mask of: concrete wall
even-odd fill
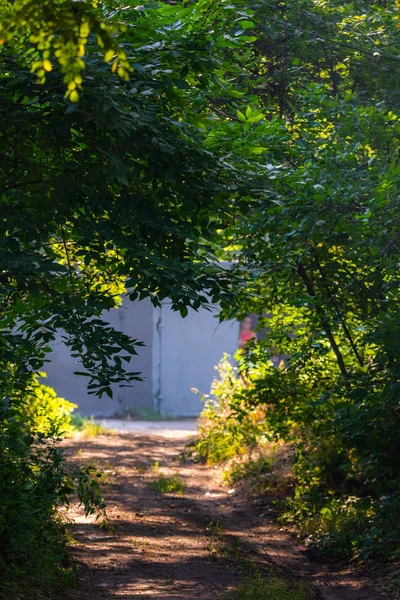
[[[71,356],[68,348],[62,343],[60,337],[55,343],[53,353],[49,355],[50,361],[43,369],[48,376],[45,382],[56,390],[57,394],[77,404],[80,415],[89,416],[108,417],[118,415],[123,415],[133,407],[133,412],[150,412],[153,408],[151,373],[152,369],[152,356],[153,308],[149,300],[134,303],[125,299],[123,305],[117,309],[106,312],[103,316],[104,320],[108,321],[117,329],[140,341],[144,341],[147,346],[138,348],[138,356],[133,356],[128,368],[133,371],[140,371],[144,379],[142,382],[135,382],[132,387],[123,387],[113,386],[113,398],[111,399],[104,395],[101,399],[87,393],[86,386],[89,378],[73,375],[74,371],[82,370],[80,364]]]
[[[196,416],[202,411],[202,403],[199,396],[191,391],[193,387],[205,394],[209,393],[211,383],[216,373],[215,368],[225,351],[232,355],[236,350],[239,334],[239,324],[235,321],[220,323],[216,317],[218,308],[213,306],[211,311],[203,310],[196,312],[190,309],[188,316],[182,319],[180,314],[171,310],[168,302],[164,302],[162,308],[154,311],[153,366],[153,389],[155,407],[164,416]]]
[[[186,318],[182,319],[179,313],[172,311],[169,302],[163,303],[162,309],[154,309],[150,301],[132,302],[125,300],[123,306],[103,314],[104,318],[115,327],[136,339],[145,342],[145,346],[138,349],[138,356],[133,356],[128,368],[142,373],[143,381],[134,383],[132,387],[123,388],[113,385],[113,399],[104,396],[100,399],[87,393],[88,378],[74,375],[74,371],[83,369],[58,338],[49,357],[51,361],[44,369],[48,375],[46,383],[54,388],[59,395],[77,404],[79,412],[85,416],[93,415],[97,417],[126,416],[129,412],[132,416],[144,416],[154,411],[171,416],[197,416],[202,410],[201,398],[190,390],[194,387],[204,393],[208,393],[215,373],[214,367],[218,364],[224,352],[232,354],[236,351],[240,325],[236,322],[219,323],[216,317],[217,308],[213,307],[212,311],[202,310],[198,312],[191,310]]]

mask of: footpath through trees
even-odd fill
[[[328,600],[378,600],[387,596],[347,568],[339,569],[337,565],[311,561],[289,531],[276,523],[273,506],[264,499],[247,497],[223,485],[219,468],[182,460],[182,455],[189,438],[180,436],[178,432],[170,431],[165,435],[143,433],[119,433],[113,436],[101,436],[84,441],[78,437],[67,441],[69,461],[87,464],[90,460],[105,469],[104,489],[112,531],[101,530],[91,518],[85,519],[77,505],[73,506],[71,515],[76,521],[72,554],[80,566],[79,587],[66,593],[65,597],[77,600],[122,598],[126,599],[147,598],[169,600],[176,598],[210,600],[216,597],[235,598],[235,590],[247,580],[265,576],[267,581],[278,577],[296,588],[302,580],[311,585],[306,596],[289,595],[284,598],[322,598]]]

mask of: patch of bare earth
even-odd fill
[[[109,437],[103,436],[88,440],[74,439],[68,441],[68,454],[71,461],[78,463],[93,461],[110,471],[110,481],[104,487],[109,517],[115,533],[100,530],[92,518],[86,519],[77,505],[72,507],[70,515],[75,521],[74,536],[76,543],[71,546],[72,557],[80,566],[78,588],[68,592],[64,598],[77,600],[106,599],[114,600],[121,598],[127,600],[150,598],[159,600],[188,599],[212,600],[216,597],[227,597],[253,566],[267,573],[271,568],[292,578],[302,577],[310,581],[318,597],[328,600],[377,600],[387,598],[350,570],[308,560],[305,551],[290,534],[275,523],[270,509],[265,500],[249,500],[236,493],[230,493],[221,483],[220,470],[209,466],[182,462],[178,459],[188,439],[173,437],[162,437],[150,434],[120,434]],[[178,473],[187,486],[183,495],[161,494],[148,487],[160,474],[168,476]]]

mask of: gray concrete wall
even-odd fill
[[[235,321],[220,323],[216,317],[219,308],[213,306],[211,312],[203,309],[198,312],[190,309],[188,316],[182,319],[179,313],[171,310],[168,302],[164,302],[162,308],[154,310],[153,369],[153,390],[155,407],[165,416],[197,416],[201,411],[203,406],[200,397],[192,392],[190,388],[195,388],[205,394],[209,393],[212,380],[216,374],[215,368],[225,351],[232,355],[236,351],[239,337],[239,323]]]
[[[218,309],[214,306],[210,312],[203,309],[198,312],[191,310],[186,318],[182,319],[179,313],[172,311],[169,302],[163,303],[162,309],[154,309],[150,301],[132,302],[125,300],[123,306],[108,312],[102,316],[116,328],[145,343],[146,347],[138,348],[138,356],[133,356],[128,369],[142,372],[143,380],[128,388],[113,386],[113,399],[104,396],[100,399],[87,393],[88,378],[74,375],[74,371],[82,370],[81,366],[70,354],[59,338],[54,345],[50,363],[44,368],[48,375],[46,382],[55,389],[58,394],[78,405],[78,410],[83,416],[109,417],[130,415],[144,418],[153,411],[170,416],[197,416],[202,410],[201,398],[190,390],[195,387],[203,393],[209,392],[215,369],[224,352],[232,354],[236,351],[239,334],[239,324],[235,321],[220,324],[216,316]]]
[[[89,378],[73,375],[74,371],[82,370],[81,366],[70,354],[69,349],[65,347],[59,338],[54,345],[53,351],[49,356],[51,362],[46,364],[43,369],[48,376],[45,382],[56,390],[57,394],[73,402],[78,405],[78,411],[85,416],[109,417],[119,415],[124,416],[128,412],[135,414],[144,415],[153,410],[152,383],[151,378],[152,366],[153,308],[149,300],[133,303],[126,299],[121,307],[104,313],[103,318],[110,323],[117,329],[140,341],[144,341],[146,346],[137,349],[139,356],[133,356],[128,368],[133,371],[141,371],[144,381],[134,383],[132,387],[123,387],[113,386],[113,399],[104,396],[100,399],[87,393],[86,386]]]

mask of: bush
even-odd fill
[[[60,446],[61,439],[71,428],[71,412],[76,406],[58,397],[51,388],[39,384],[36,377],[17,392],[0,402],[0,593],[8,599],[34,600],[43,598],[48,591],[72,582],[72,571],[66,551],[68,532],[66,524],[59,517],[59,507],[68,506],[70,494],[77,494],[87,514],[96,512],[105,519],[105,507],[97,481],[99,473],[92,466],[80,469],[67,467],[63,450]]]
[[[213,382],[211,397],[207,399],[201,420],[200,437],[196,447],[200,455],[212,463],[240,457],[229,464],[224,477],[231,483],[245,478],[256,492],[279,488],[288,494],[287,505],[281,520],[297,527],[311,548],[334,557],[385,560],[399,559],[400,529],[399,455],[396,451],[397,437],[394,386],[382,379],[378,362],[367,371],[348,380],[338,380],[334,362],[329,354],[317,350],[307,356],[295,357],[279,369],[269,367],[262,342],[246,359],[246,383],[224,357],[219,366],[220,378]],[[296,484],[293,498],[289,486],[280,485],[270,451],[274,447],[267,440],[284,442],[293,449],[293,474]]]
[[[27,389],[23,411],[25,420],[31,432],[40,433],[46,436],[51,436],[56,432],[60,435],[71,433],[75,430],[73,419],[73,412],[77,407],[77,405],[57,396],[55,390],[48,386],[39,383],[36,377],[31,386]],[[41,377],[45,376],[42,372]]]
[[[199,438],[195,445],[195,450],[201,458],[211,464],[222,462],[241,455],[258,446],[263,441],[267,441],[264,411],[262,405],[250,410],[241,403],[241,394],[246,388],[249,382],[239,376],[238,369],[232,365],[229,355],[225,354],[216,369],[220,377],[214,379],[211,388],[210,396],[203,396],[204,405],[199,424]]]

